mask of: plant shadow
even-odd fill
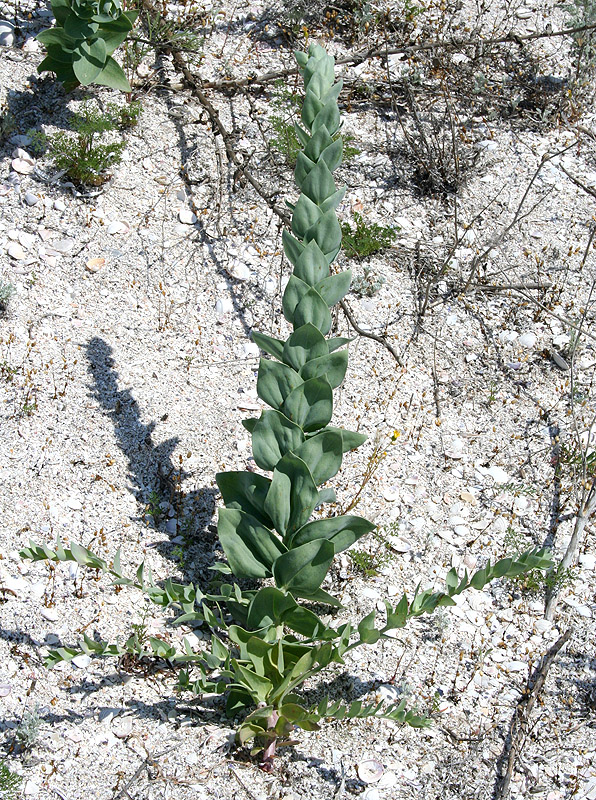
[[[200,487],[188,492],[182,489],[183,483],[192,476],[179,465],[174,463],[173,453],[180,440],[176,436],[157,444],[152,439],[157,422],[142,423],[138,404],[131,389],[120,389],[111,346],[99,337],[94,337],[87,343],[86,352],[89,372],[92,378],[91,395],[112,419],[117,444],[127,458],[132,492],[143,510],[139,517],[167,535],[168,539],[157,544],[155,549],[165,557],[177,561],[178,568],[186,581],[196,581],[198,577],[208,580],[208,572],[215,556],[216,532],[212,522],[215,511],[217,491],[210,487]]]

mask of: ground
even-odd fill
[[[136,127],[106,135],[126,142],[121,162],[101,186],[82,186],[57,169],[48,152],[36,151],[30,131],[70,131],[73,111],[129,102],[122,93],[94,86],[67,94],[51,75],[36,75],[43,49],[32,37],[52,18],[43,2],[0,7],[15,29],[0,28],[0,100],[7,104],[0,150],[0,288],[12,287],[0,318],[0,754],[28,797],[49,798],[340,798],[499,798],[511,759],[510,797],[596,798],[594,621],[596,589],[593,522],[577,523],[592,495],[595,367],[594,220],[596,124],[589,90],[579,81],[572,36],[550,35],[574,24],[561,4],[452,9],[404,5],[384,16],[369,5],[303,10],[304,26],[278,6],[167,9],[199,33],[182,58],[198,81],[194,88],[175,61],[176,43],[125,60],[142,111]],[[110,560],[119,547],[129,574],[145,558],[158,581],[170,576],[206,584],[222,554],[216,537],[217,470],[245,468],[252,450],[241,420],[262,406],[255,391],[258,350],[249,337],[252,329],[286,337],[280,296],[290,271],[281,249],[284,203],[297,195],[286,153],[274,148],[275,114],[285,120],[300,89],[291,50],[304,48],[308,34],[335,55],[346,86],[339,105],[353,152],[336,176],[348,188],[338,216],[355,228],[354,214],[396,232],[388,247],[360,261],[341,253],[338,265],[353,268],[357,288],[345,300],[359,333],[339,308],[332,335],[353,336],[347,379],[336,393],[334,423],[368,434],[368,443],[347,458],[335,481],[340,509],[354,503],[381,531],[358,545],[361,556],[341,555],[328,585],[344,603],[335,621],[356,620],[418,584],[439,586],[452,564],[461,572],[530,547],[548,545],[559,564],[571,543],[571,568],[545,583],[497,582],[412,625],[394,639],[355,651],[348,663],[307,686],[309,696],[392,700],[403,696],[434,720],[424,732],[377,719],[328,724],[281,752],[270,775],[233,744],[234,728],[215,699],[174,693],[175,674],[165,663],[139,665],[81,658],[48,671],[42,661],[52,645],[75,645],[82,633],[121,642],[138,629],[175,641],[203,633],[169,628],[166,616],[131,590],[114,591],[108,580],[65,565],[30,564],[18,554],[30,542],[77,541]],[[247,87],[241,79],[285,70],[289,74]],[[220,116],[221,132],[196,86]],[[362,762],[379,762],[371,776]]]

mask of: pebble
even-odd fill
[[[39,44],[33,37],[27,38],[22,47],[23,51],[27,53],[35,53],[39,51]]]
[[[563,371],[567,371],[570,369],[569,365],[565,359],[556,350],[552,352],[552,357],[554,362],[557,367]]]
[[[39,197],[33,193],[29,191],[25,193],[25,201],[28,206],[35,206],[39,201]]]
[[[528,332],[523,334],[519,337],[518,342],[522,347],[527,348],[532,348],[535,346],[537,339],[536,335],[532,332]]]
[[[461,459],[463,455],[465,444],[464,440],[458,437],[456,437],[449,443],[445,450],[445,455],[453,459]]]
[[[8,696],[11,692],[13,687],[9,684],[0,684],[0,697],[4,697]]]
[[[394,502],[398,497],[398,492],[394,488],[390,488],[385,490],[383,495],[384,499],[388,502]]]
[[[498,484],[502,484],[506,483],[510,481],[510,477],[508,473],[500,467],[496,466],[492,466],[486,470],[486,474],[493,478],[494,482]]]
[[[69,252],[74,246],[76,240],[69,238],[64,238],[57,241],[52,244],[52,249],[61,254],[65,254]]]
[[[187,225],[193,224],[197,222],[197,218],[190,208],[186,207],[181,207],[178,212],[178,218],[181,223]]]
[[[34,162],[20,158],[16,158],[12,160],[11,165],[12,168],[16,173],[25,175],[33,172],[34,166]]]
[[[265,280],[264,285],[264,290],[266,294],[270,296],[275,294],[277,290],[277,281],[270,277]]]
[[[380,794],[377,788],[371,787],[364,792],[362,796],[363,800],[379,800]]]
[[[47,608],[43,607],[40,612],[42,617],[51,622],[57,622],[61,616],[59,612],[54,608]]]
[[[122,717],[124,718],[119,718],[113,723],[112,729],[114,736],[120,739],[124,739],[131,735],[133,727],[133,723],[131,717]]]
[[[91,657],[85,654],[81,654],[76,656],[71,660],[73,665],[80,669],[86,669],[90,665],[91,661]]]
[[[40,786],[32,780],[27,780],[24,787],[23,791],[26,796],[35,796],[39,794],[40,790]]]
[[[588,570],[594,570],[596,567],[596,556],[587,553],[579,556],[579,561],[580,565],[584,568]]]
[[[15,242],[11,242],[8,247],[7,250],[8,255],[15,260],[21,260],[25,258],[25,254],[23,249],[19,243]]]
[[[243,345],[243,350],[246,356],[251,357],[258,357],[260,353],[259,347],[256,343],[252,342],[248,342]]]
[[[130,230],[129,226],[125,223],[121,221],[113,221],[108,224],[107,231],[108,235],[124,234],[129,232]]]
[[[91,273],[97,273],[105,264],[105,258],[98,257],[100,258],[93,258],[88,260],[85,265],[87,270]]]
[[[234,261],[229,269],[229,274],[236,279],[241,281],[245,281],[250,279],[252,273],[248,267],[242,262],[238,260]]]
[[[53,208],[58,211],[64,211],[66,208],[65,202],[60,199],[56,199],[53,204]]]
[[[528,8],[524,7],[520,7],[515,11],[515,15],[518,19],[525,20],[532,18],[533,12]]]
[[[223,298],[218,298],[216,302],[215,307],[216,314],[221,315],[227,314],[232,312],[234,307],[231,299],[227,297]]]
[[[0,46],[9,47],[13,45],[14,41],[13,26],[9,22],[5,21],[0,21]]]

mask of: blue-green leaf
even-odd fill
[[[315,241],[310,241],[293,264],[295,265],[294,275],[306,283],[310,286],[315,285],[329,275],[329,266],[326,256]]]
[[[308,292],[311,287],[306,283],[293,274],[290,278],[286,287],[282,300],[282,309],[285,317],[290,324],[294,324],[294,313],[297,306],[304,295]]]
[[[321,485],[334,476],[340,470],[342,459],[342,439],[340,434],[332,431],[324,431],[311,437],[303,444],[294,451],[307,465],[317,486]]]
[[[218,473],[215,478],[226,507],[236,508],[251,514],[268,528],[272,527],[272,521],[265,511],[264,505],[271,484],[271,480],[257,473],[245,471],[231,471]]]
[[[301,187],[303,194],[315,204],[319,205],[336,193],[337,188],[332,175],[324,161],[319,161],[304,180]],[[313,219],[312,225],[318,219]],[[304,231],[306,234],[307,227]]]
[[[307,232],[322,216],[322,212],[318,205],[314,202],[305,194],[301,194],[299,199],[293,211],[292,220],[292,230],[294,234],[300,238],[304,238]]]
[[[332,387],[335,388],[340,385],[344,378],[348,363],[348,350],[331,352],[329,355],[314,359],[306,363],[300,371],[300,376],[305,380],[315,377],[325,376],[329,381]]]
[[[251,336],[254,342],[263,350],[267,353],[273,356],[279,360],[283,360],[284,342],[265,334],[256,331],[252,331]]]
[[[303,545],[287,552],[280,556],[273,565],[273,574],[277,586],[300,596],[307,596],[319,589],[326,575],[334,555],[334,549],[332,544],[325,540],[317,540]]]
[[[332,138],[324,127],[318,129],[316,133],[312,136],[304,150],[305,156],[313,163],[317,163],[322,155],[328,148],[334,144]],[[325,159],[328,167],[329,165],[327,159]],[[340,143],[340,152],[341,150],[341,141]]]
[[[340,273],[328,276],[328,277],[316,284],[315,288],[330,308],[336,304],[346,295],[349,290],[351,281],[352,274],[351,270],[347,270]]]
[[[258,466],[265,470],[273,470],[280,459],[289,451],[297,452],[304,440],[304,434],[300,427],[292,422],[280,412],[273,410],[268,410],[263,412],[254,427],[252,434],[253,455]]]
[[[290,336],[283,347],[283,361],[294,369],[298,371],[309,361],[323,356],[329,353],[328,344],[321,332],[311,322],[295,330]]]
[[[305,240],[305,244],[314,240],[325,255],[328,263],[331,263],[339,251],[341,245],[342,231],[334,211],[327,211],[320,219],[307,233]]]
[[[280,410],[285,400],[292,391],[303,383],[299,374],[286,364],[265,359],[260,360],[257,382],[257,392],[260,398],[274,409]]]
[[[286,416],[301,427],[306,432],[315,431],[325,427],[331,419],[333,411],[333,392],[328,380],[324,377],[316,377],[302,383],[288,395],[281,409]]]
[[[121,68],[111,56],[108,56],[104,68],[94,81],[95,83],[126,92],[130,92],[131,88],[129,83]]]
[[[95,81],[103,70],[106,59],[106,46],[103,38],[95,38],[97,39],[83,41],[78,48],[79,58],[75,57],[73,61],[73,70],[81,85],[85,86]]]
[[[272,566],[279,556],[285,552],[286,548],[273,532],[266,528],[253,516],[245,512],[235,509],[221,508],[219,512],[218,523],[218,535],[231,568],[235,576],[239,578],[265,578],[271,576]]]
[[[325,538],[333,543],[336,554],[351,547],[359,538],[375,529],[375,525],[367,520],[356,516],[346,515],[311,522],[300,528],[288,542],[288,547],[292,548],[308,541]]]
[[[318,500],[318,492],[313,478],[305,462],[293,453],[288,452],[278,462],[274,470],[273,477],[265,503],[265,510],[272,520],[277,531],[284,537],[292,533],[307,522]]]
[[[302,296],[293,313],[293,323],[295,327],[300,327],[308,323],[312,324],[320,330],[323,335],[327,334],[331,328],[332,320],[328,305],[315,288],[309,288],[307,292]]]

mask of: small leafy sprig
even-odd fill
[[[138,11],[123,11],[121,0],[52,0],[51,6],[56,20],[55,26],[39,33],[36,38],[47,47],[47,55],[38,68],[38,72],[53,71],[68,92],[79,85],[88,86],[91,82],[127,92],[132,90],[121,68],[111,55],[126,39],[138,15]]]

